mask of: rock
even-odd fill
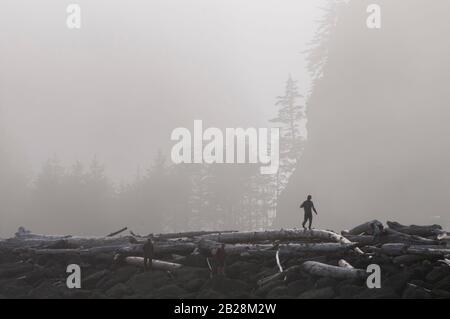
[[[210,272],[209,270],[205,268],[191,267],[183,267],[172,272],[177,281],[184,282],[188,282],[197,279],[209,280],[210,278]]]
[[[414,279],[409,282],[410,283],[414,285],[422,288],[429,289],[429,290],[433,289],[433,285],[422,280],[421,280]]]
[[[23,280],[28,284],[33,286],[37,286],[44,281],[47,280],[52,277],[53,273],[50,269],[42,268],[34,268],[34,270],[23,275]]]
[[[257,272],[257,268],[259,268],[255,264],[243,261],[239,261],[234,263],[226,268],[226,273],[229,278],[243,280],[248,279],[249,275]]]
[[[288,295],[293,296],[298,296],[304,292],[313,288],[313,286],[314,286],[312,282],[304,279],[299,279],[301,280],[294,281],[288,284],[287,287],[288,291]]]
[[[285,282],[282,280],[275,280],[268,283],[267,284],[257,288],[255,292],[255,295],[262,297],[265,297],[268,292],[276,287],[285,285]]]
[[[353,298],[357,295],[361,293],[364,289],[363,287],[351,284],[343,284],[345,285],[341,285],[338,289],[339,296],[342,298],[344,298],[348,299]]]
[[[95,272],[92,274],[84,278],[82,278],[82,282],[81,284],[84,289],[91,289],[95,288],[98,282],[103,278],[111,273],[109,270],[100,270],[102,271]]]
[[[270,299],[285,299],[289,298],[288,288],[285,286],[280,286],[276,287],[267,293],[267,298]]]
[[[163,286],[171,284],[172,280],[167,276],[166,272],[160,271],[150,271],[146,272],[133,276],[126,284],[136,293],[144,295],[148,295],[153,291]]]
[[[30,291],[28,297],[34,299],[59,299],[63,296],[60,290],[49,282],[50,281],[46,281]]]
[[[436,266],[438,267],[434,267],[432,271],[428,273],[426,277],[426,281],[431,282],[429,283],[434,283],[440,280],[449,275],[450,275],[450,267],[446,266]]]
[[[78,289],[68,289],[62,293],[62,297],[66,299],[88,299],[92,298],[92,293],[90,290]],[[105,296],[102,297],[105,298]]]
[[[450,292],[448,291],[443,290],[439,289],[433,289],[432,292],[433,297],[441,299],[450,299]]]
[[[334,290],[330,287],[325,287],[327,288],[313,289],[305,292],[299,295],[298,299],[328,299],[333,298],[335,294]]]
[[[382,280],[382,287],[387,287],[392,288],[395,292],[399,293],[403,291],[410,279],[411,279],[412,275],[410,272],[404,271],[405,272],[395,274],[390,276],[384,280]],[[381,275],[383,279],[383,272]],[[378,288],[373,288],[376,289]]]
[[[359,294],[355,296],[355,299],[395,299],[399,298],[399,295],[395,292],[393,288],[387,287],[383,287],[381,288],[374,288],[372,289],[366,288]]]
[[[248,284],[242,281],[228,278],[220,276],[216,276],[209,281],[204,288],[209,288],[218,292],[225,295],[232,297],[238,293],[241,294],[244,292],[248,292],[251,288]]]
[[[226,298],[226,296],[216,291],[209,289],[205,289],[207,290],[202,290],[197,296],[196,298],[199,299],[222,299]]]
[[[0,278],[5,278],[10,279],[15,277],[19,277],[19,276],[32,271],[34,268],[33,264],[27,263],[12,263],[10,264],[2,264],[0,268]]]
[[[96,287],[105,291],[120,283],[126,282],[128,280],[134,275],[139,272],[139,269],[135,267],[131,266],[127,266],[119,268],[115,271],[108,274],[98,281]]]
[[[332,287],[336,286],[338,281],[332,278],[328,278],[324,277],[318,279],[315,284],[315,288],[319,288]]]
[[[158,289],[152,294],[154,298],[163,299],[178,299],[182,297],[186,292],[185,290],[174,284],[166,286],[165,286]]]
[[[128,295],[132,293],[132,289],[128,286],[122,283],[118,283],[118,284],[114,286],[106,291],[106,296],[113,298],[121,298],[126,295]]]
[[[410,287],[407,287],[403,293],[402,298],[405,299],[431,299],[431,295],[422,288],[413,287],[409,286]]]
[[[447,276],[436,283],[434,284],[434,288],[436,289],[445,290],[450,292],[450,276]]]
[[[14,279],[10,279],[8,280],[0,280],[0,294],[2,294],[8,298],[28,298],[29,291],[33,288],[24,281],[18,281]]]
[[[183,284],[182,285],[183,288],[190,292],[194,292],[199,291],[201,287],[205,284],[205,281],[201,279],[193,279]]]

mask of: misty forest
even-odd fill
[[[450,225],[448,209],[450,148],[448,134],[450,92],[447,87],[450,82],[450,47],[445,38],[446,31],[450,30],[447,16],[450,6],[446,1],[435,1],[432,11],[425,1],[410,0],[407,11],[400,2],[383,0],[383,29],[375,31],[367,29],[359,13],[365,11],[368,1],[330,2],[322,9],[315,35],[306,52],[299,52],[299,58],[306,57],[312,82],[310,89],[299,86],[295,76],[287,75],[278,96],[273,96],[272,116],[266,119],[269,125],[280,128],[280,167],[276,175],[260,175],[258,165],[196,164],[172,164],[170,157],[170,135],[162,138],[161,148],[155,147],[153,161],[139,167],[131,167],[136,172],[127,182],[119,182],[109,176],[107,165],[93,154],[91,161],[62,162],[57,154],[50,154],[37,172],[32,172],[14,142],[14,138],[6,128],[0,126],[0,237],[10,235],[22,225],[38,233],[94,235],[103,235],[124,226],[140,234],[201,230],[259,230],[278,227],[300,227],[302,216],[298,206],[311,192],[320,213],[320,228],[341,229],[373,218],[398,220],[407,223],[438,223],[445,227]]]

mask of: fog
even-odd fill
[[[437,0],[432,7],[423,0],[376,1],[382,8],[382,29],[369,30],[366,25],[368,1],[266,0],[226,0],[77,1],[81,8],[81,29],[69,29],[66,24],[68,2],[53,0],[2,0],[0,17],[0,236],[9,236],[21,225],[35,232],[98,235],[126,226],[138,233],[210,229],[260,229],[274,227],[299,227],[302,217],[298,206],[310,192],[320,213],[313,225],[323,228],[346,228],[368,219],[397,220],[406,223],[450,223],[446,197],[450,190],[447,162],[449,158],[448,101],[450,44],[445,35],[450,29],[446,15],[450,7],[445,0]],[[220,128],[281,126],[281,173],[271,177],[260,175],[255,165],[173,165],[170,159],[171,131],[179,126],[192,129],[194,120],[202,120],[205,125]],[[282,107],[291,108],[297,122],[290,133]],[[299,132],[307,120],[308,138]]]
[[[423,0],[399,1],[375,1],[381,8],[381,29],[368,29],[358,16],[374,1],[354,1],[336,7],[334,15],[338,20],[328,36],[321,35],[328,59],[321,69],[323,76],[315,81],[313,91],[308,101],[308,143],[278,207],[280,225],[287,225],[298,222],[299,216],[292,213],[306,193],[311,193],[319,210],[320,223],[324,227],[343,229],[362,222],[376,218],[383,222],[387,220],[396,220],[406,224],[440,224],[444,227],[450,227],[450,214],[448,202],[450,172],[448,165],[450,154],[449,122],[450,40],[444,35],[450,31],[450,21],[447,15],[450,10],[450,3],[446,1],[433,1],[433,5]],[[324,53],[319,48],[311,60],[313,69]]]
[[[69,2],[53,1],[7,1],[3,1],[0,16],[0,49],[2,53],[0,83],[2,125],[15,139],[14,143],[23,153],[35,172],[45,160],[55,155],[65,163],[90,160],[95,156],[107,166],[107,171],[116,181],[129,180],[139,166],[149,164],[159,147],[166,150],[170,147],[170,132],[177,126],[192,126],[193,119],[202,119],[209,125],[218,127],[257,126],[267,125],[267,120],[275,114],[274,98],[282,92],[284,83],[290,73],[299,80],[303,90],[307,90],[309,78],[305,70],[305,57],[301,54],[314,33],[314,17],[320,14],[317,1],[224,1],[220,0],[166,1],[80,1],[82,25],[80,30],[71,30],[66,27],[66,8]]]

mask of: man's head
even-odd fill
[[[312,198],[311,194],[310,196],[309,194],[307,197],[307,200],[311,200]]]

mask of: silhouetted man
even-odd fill
[[[318,215],[317,211],[316,210],[312,201],[311,202],[312,197],[313,196],[309,195],[307,196],[307,200],[303,202],[299,207],[304,209],[304,220],[302,224],[303,228],[306,230],[305,224],[309,219],[309,228],[311,231],[312,219],[312,210]]]
[[[151,238],[148,238],[146,243],[143,245],[144,265],[144,270],[152,270],[152,263],[154,252],[154,246]]]
[[[214,256],[217,269],[217,274],[220,275],[225,275],[225,269],[226,255],[225,246],[223,243],[220,248],[218,248]]]

